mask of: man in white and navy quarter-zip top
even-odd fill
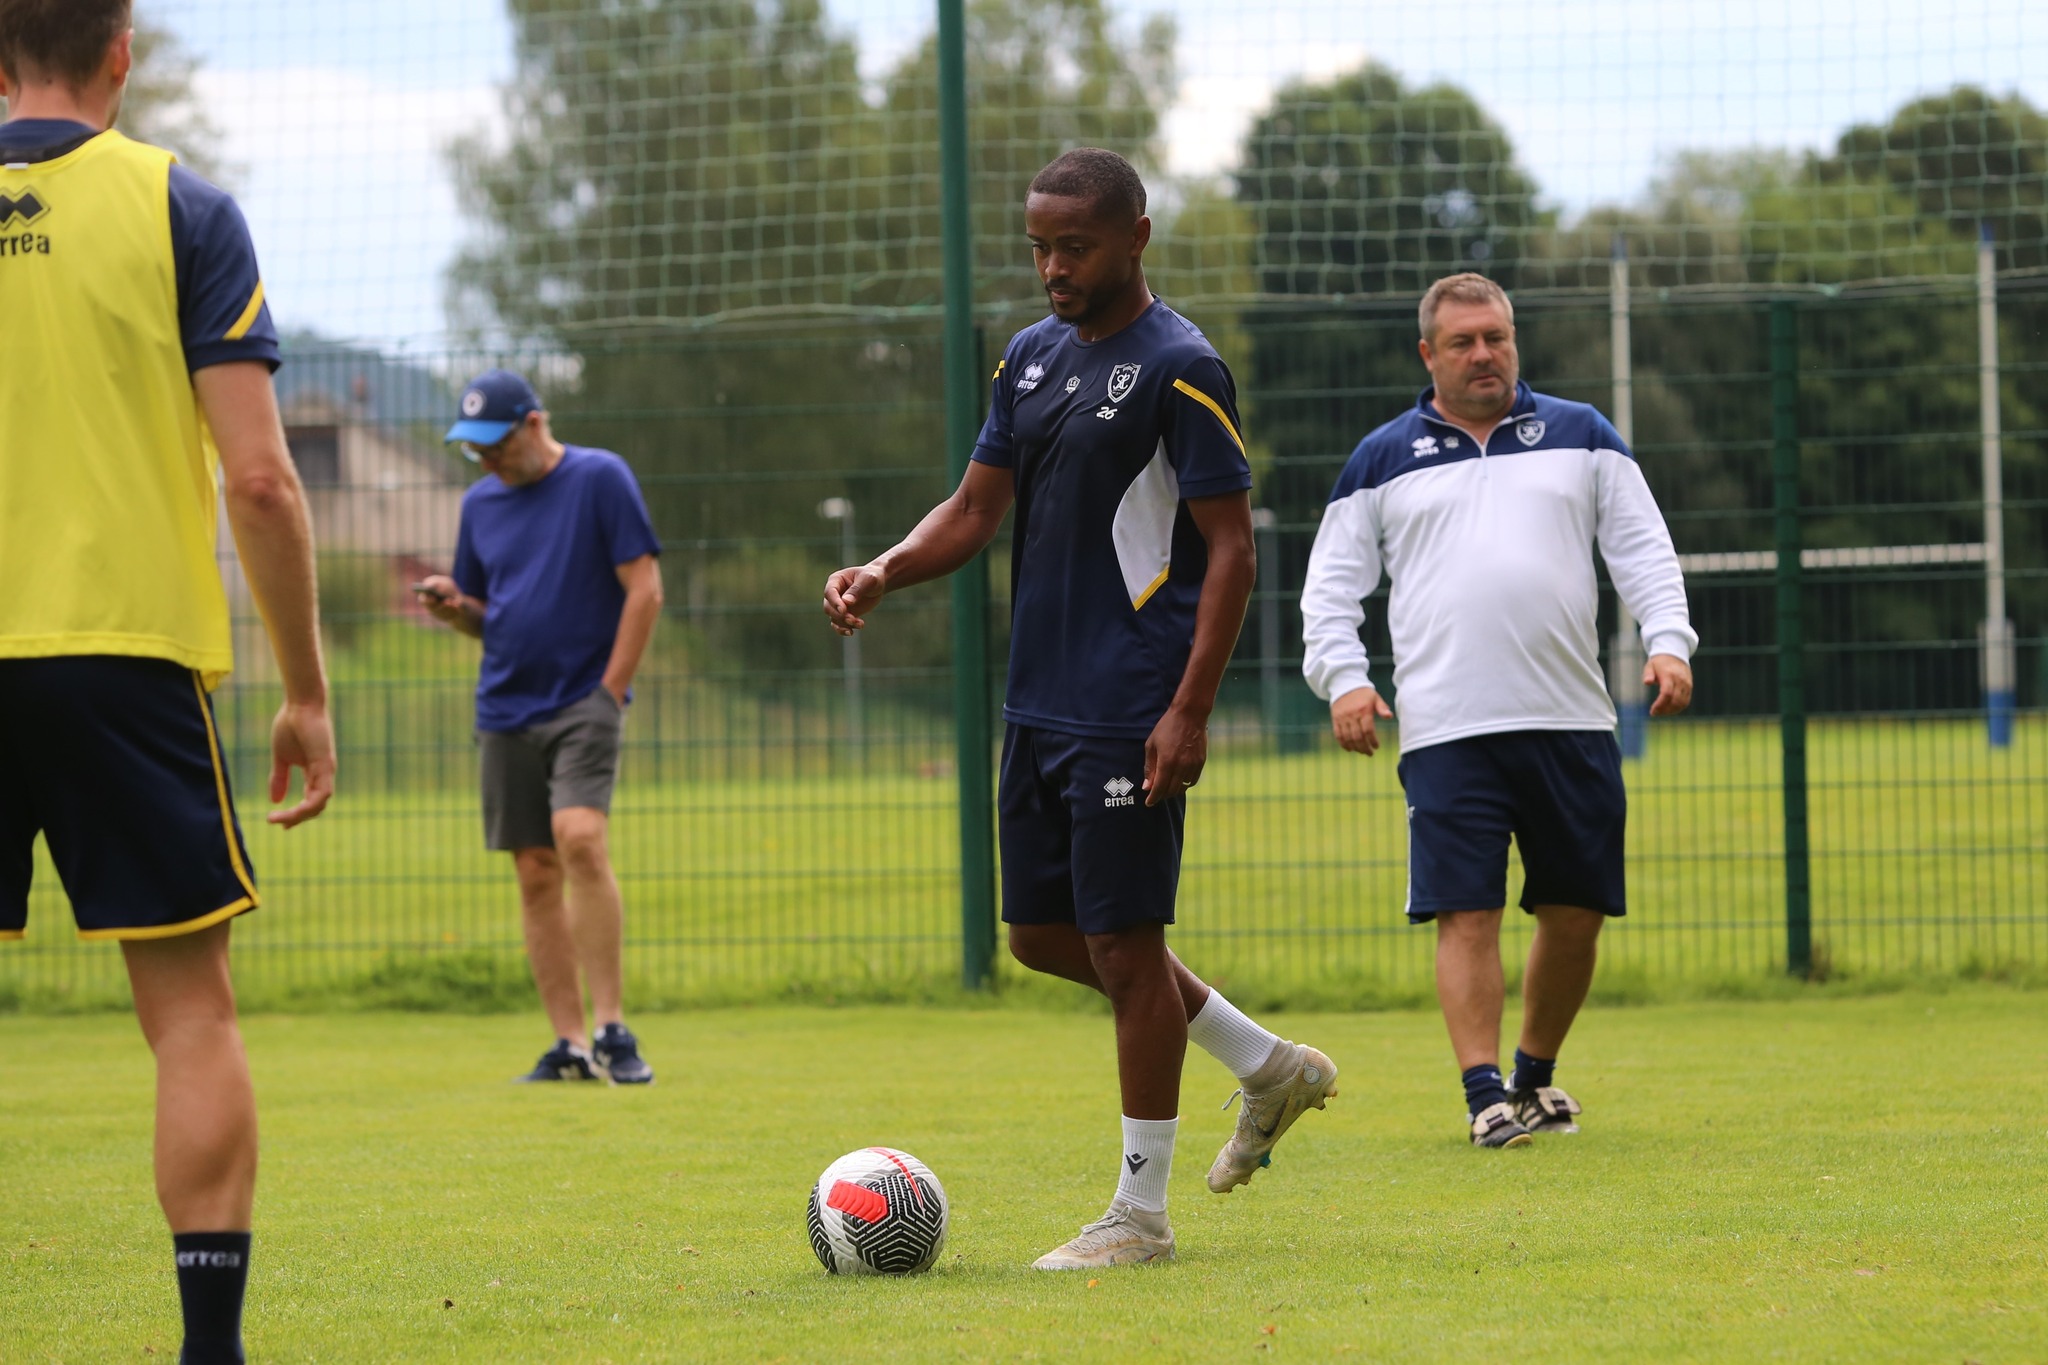
[[[1624,603],[1640,623],[1656,717],[1679,714],[1691,701],[1690,655],[1697,643],[1671,538],[1637,463],[1609,422],[1592,407],[1535,393],[1520,381],[1512,308],[1500,286],[1474,273],[1439,279],[1421,300],[1419,352],[1433,382],[1412,410],[1369,434],[1340,473],[1314,545],[1302,598],[1306,679],[1331,706],[1333,732],[1344,749],[1371,756],[1379,745],[1374,721],[1393,715],[1372,684],[1360,635],[1364,600],[1386,575],[1410,846],[1409,921],[1437,924],[1437,993],[1464,1080],[1472,1144],[1493,1148],[1526,1145],[1534,1132],[1576,1132],[1580,1104],[1554,1084],[1553,1067],[1591,981],[1603,920],[1625,913],[1623,846],[1626,805],[1612,708],[1597,660],[1595,544]],[[1524,979],[1524,1017],[1511,1080],[1498,1067],[1504,983],[1499,947],[1510,834],[1519,848],[1526,878],[1520,905],[1538,921]]]

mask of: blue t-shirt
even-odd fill
[[[256,317],[240,337],[227,339],[262,289],[257,260],[245,218],[231,196],[175,162],[169,169],[168,198],[180,328],[188,372],[231,361],[257,360],[276,370],[280,359],[279,341],[267,304],[258,302]],[[100,134],[86,124],[60,119],[17,119],[0,124],[0,163],[36,164],[67,154]]]
[[[618,455],[600,449],[566,446],[560,463],[538,483],[514,488],[489,475],[465,491],[452,576],[465,594],[484,600],[483,655],[477,693],[477,728],[488,731],[514,731],[544,721],[588,695],[600,684],[615,641],[625,599],[616,567],[659,551],[659,542],[631,470]]]
[[[1013,337],[994,376],[992,406],[972,458],[1015,471],[1016,505],[1012,560],[1013,619],[1005,718],[1012,723],[1088,736],[1145,738],[1169,706],[1187,667],[1208,550],[1184,500],[1238,492],[1252,485],[1230,374],[1196,326],[1157,299],[1124,330],[1094,343],[1078,340],[1073,327],[1051,316]]]

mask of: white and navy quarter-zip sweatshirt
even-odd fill
[[[1387,575],[1397,714],[1405,750],[1476,735],[1525,730],[1605,730],[1617,722],[1598,664],[1596,544],[1625,605],[1640,623],[1646,652],[1689,659],[1698,639],[1690,624],[1680,567],[1666,525],[1635,460],[1609,422],[1592,406],[1538,394],[1519,383],[1509,415],[1496,424],[1483,446],[1439,416],[1426,389],[1414,409],[1371,433],[1357,447],[1337,480],[1313,549],[1303,591],[1304,675],[1325,701],[1369,685],[1367,653],[1359,635],[1365,599]]]

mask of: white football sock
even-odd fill
[[[1178,1120],[1145,1120],[1123,1117],[1122,1122],[1123,1145],[1115,1200],[1147,1212],[1164,1213]]]
[[[1212,987],[1203,1007],[1188,1024],[1188,1040],[1222,1062],[1239,1080],[1246,1080],[1259,1072],[1284,1041],[1243,1014]]]

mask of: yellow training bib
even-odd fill
[[[109,654],[163,658],[200,671],[212,687],[232,666],[228,610],[216,558],[218,459],[192,389],[181,339],[169,209],[170,153],[106,131],[63,157],[26,166],[0,166],[0,658]]]

